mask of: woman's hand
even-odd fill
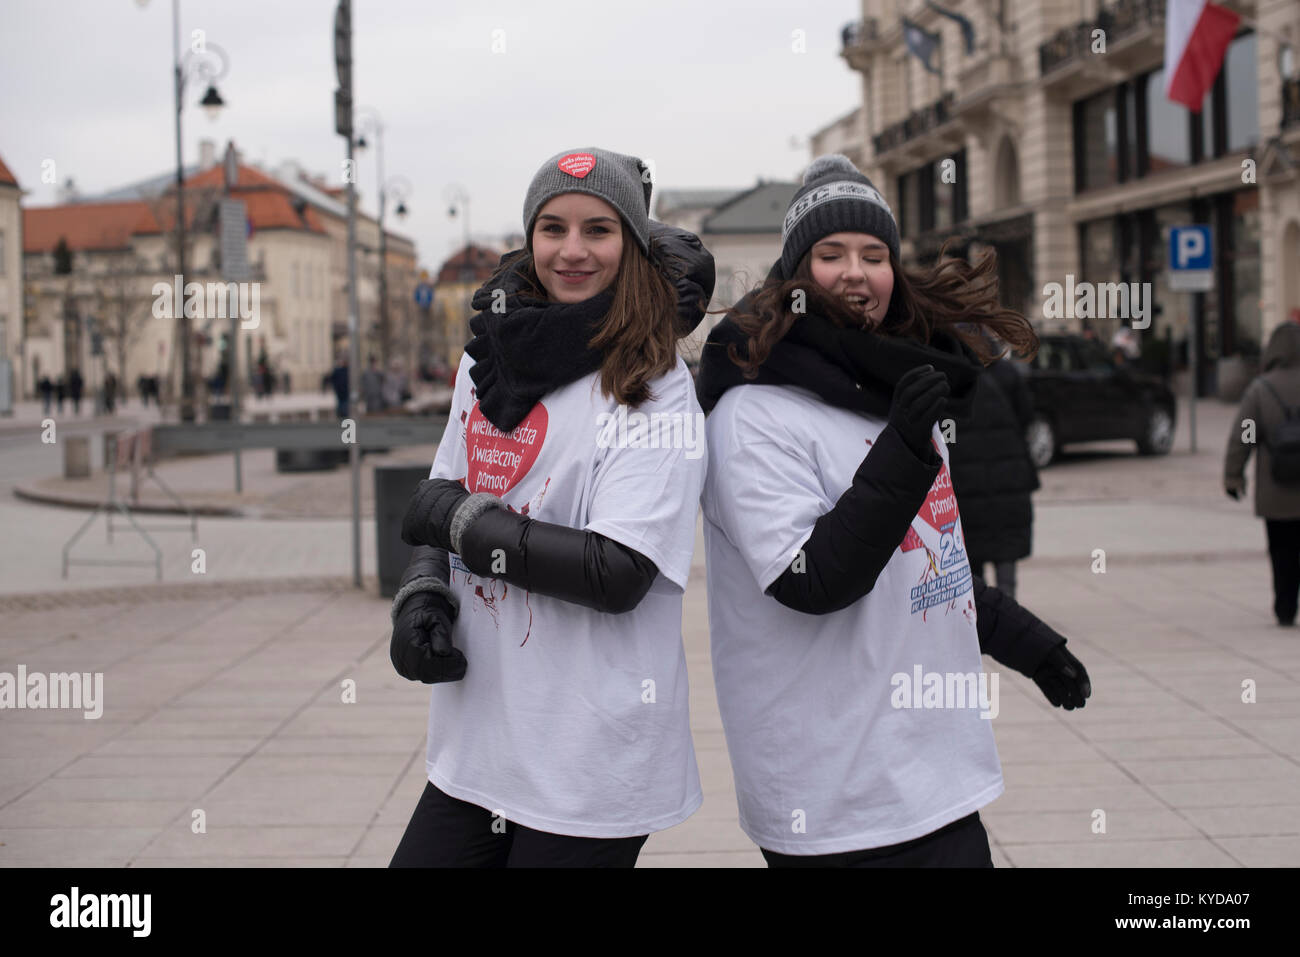
[[[895,387],[888,421],[900,435],[909,449],[924,463],[932,460],[931,438],[934,426],[950,392],[950,387],[945,374],[934,369],[932,365],[926,364],[909,370],[900,378]]]
[[[1050,703],[1068,710],[1084,707],[1086,699],[1092,694],[1090,680],[1082,663],[1061,645],[1053,649],[1034,674],[1033,679]]]
[[[390,658],[398,674],[409,680],[427,683],[435,683],[461,680],[466,673],[467,662],[462,652],[452,645],[450,636],[453,616],[450,604],[442,595],[426,591],[409,595],[402,604],[395,621],[390,642]]]

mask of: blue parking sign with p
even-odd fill
[[[1206,225],[1193,225],[1170,228],[1169,265],[1172,271],[1190,270],[1195,271],[1207,271],[1213,268],[1212,255],[1211,228]]]

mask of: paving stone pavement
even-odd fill
[[[54,593],[48,567],[30,571],[75,512],[43,507],[41,526],[26,505],[3,502],[0,519],[17,523],[0,556],[0,670],[104,672],[103,717],[87,721],[80,711],[0,711],[0,866],[384,866],[425,783],[422,753],[428,690],[396,677],[387,658],[388,606],[369,577],[364,590],[351,589],[345,562],[333,556],[345,522],[208,521],[218,573],[135,587],[145,576],[83,577]],[[1215,485],[1222,438],[1204,426],[1200,454],[1151,460],[1094,451],[1047,470],[1037,506],[1034,557],[1019,566],[1019,599],[1064,635],[1093,678],[1094,696],[1081,712],[1053,709],[1029,680],[1001,670],[999,715],[993,720],[1007,792],[982,812],[998,866],[1293,866],[1300,862],[1300,631],[1275,626],[1262,524]],[[734,791],[709,665],[702,542],[682,614],[691,684],[692,725],[706,801],[683,825],[650,836],[639,866],[763,866],[761,855],[737,826]],[[1095,571],[1095,548],[1105,549],[1106,572]],[[342,701],[347,680],[355,681],[356,703]],[[207,832],[194,833],[199,810]]]

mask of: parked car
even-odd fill
[[[1125,362],[1117,364],[1113,356],[1099,341],[1075,335],[1043,335],[1033,362],[1017,364],[1026,376],[1034,407],[1034,416],[1025,433],[1031,457],[1039,469],[1049,464],[1066,444],[1104,440],[1135,439],[1140,455],[1166,455],[1172,447],[1177,406],[1172,392],[1159,378],[1140,372]]]

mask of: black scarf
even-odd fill
[[[474,337],[464,350],[476,361],[470,370],[482,414],[501,432],[512,431],[544,395],[601,368],[604,351],[591,349],[588,344],[600,328],[613,300],[612,292],[608,290],[582,302],[570,304],[556,303],[529,293],[521,277],[512,269],[498,280],[477,290],[470,303],[478,313],[469,321]],[[501,261],[506,265],[511,255]]]
[[[796,385],[811,390],[831,405],[887,418],[896,382],[911,368],[928,363],[947,375],[951,391],[943,415],[963,419],[969,414],[981,364],[971,349],[953,335],[936,329],[928,346],[910,339],[880,335],[869,330],[837,327],[826,318],[809,313],[800,316],[782,339],[777,342],[755,378],[748,380],[727,354],[728,344],[734,343],[741,358],[747,355],[746,337],[732,320],[732,313],[745,310],[752,301],[752,292],[710,332],[702,353],[697,384],[698,399],[707,415],[728,388],[746,384]]]

